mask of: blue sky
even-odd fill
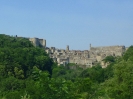
[[[47,40],[47,46],[49,47],[53,46],[58,48],[65,49],[67,45],[69,45],[71,50],[73,49],[82,50],[89,50],[89,45],[91,42],[92,46],[101,46],[124,45],[128,47],[128,46],[133,45],[133,0],[0,0],[0,34],[15,35],[26,37],[35,37],[42,38]]]

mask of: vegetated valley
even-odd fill
[[[66,66],[57,66],[45,51],[45,50],[40,47],[34,47],[31,43],[30,41],[25,38],[13,37],[1,34],[0,35],[0,99],[133,99],[133,46],[130,46],[126,52],[124,53],[122,57],[118,57],[108,56],[104,59],[104,61],[109,63],[110,64],[106,67],[108,68],[102,68],[99,63],[91,68],[86,69],[78,68],[74,69],[70,69],[70,66],[73,66],[77,64],[69,64]]]

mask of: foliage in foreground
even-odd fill
[[[123,56],[119,58],[110,56],[104,59],[105,62],[109,62],[110,63],[108,67],[107,68],[103,68],[99,65],[84,70],[80,68],[76,69],[71,69],[67,67],[58,67],[55,63],[53,68],[53,62],[45,52],[43,49],[39,48],[35,48],[27,39],[21,38],[16,38],[4,35],[0,35],[0,98],[3,99],[133,99],[133,95],[132,97],[133,91],[133,46],[131,46]]]
[[[133,91],[133,46],[131,46],[127,51],[122,58],[118,60],[119,61],[115,64],[114,65],[114,70],[113,68],[114,76],[112,78],[106,81],[102,84],[102,89],[103,87],[106,95],[107,93],[110,98],[119,99],[133,99],[133,95],[132,97]]]

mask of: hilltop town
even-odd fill
[[[89,50],[71,50],[67,44],[66,49],[58,49],[54,47],[46,47],[46,40],[35,38],[17,37],[0,34],[0,76],[1,80],[0,83],[1,87],[0,90],[1,94],[0,95],[0,99],[4,95],[8,98],[5,99],[20,99],[20,95],[26,92],[34,98],[26,98],[29,99],[41,99],[42,92],[48,92],[44,93],[47,97],[42,99],[49,99],[52,93],[58,94],[50,99],[55,99],[55,97],[60,99],[66,99],[66,96],[74,94],[69,99],[76,99],[75,94],[78,95],[76,97],[82,96],[82,93],[87,93],[92,92],[91,94],[98,96],[93,98],[92,96],[83,98],[80,99],[98,99],[100,92],[104,96],[107,91],[111,92],[110,89],[112,86],[112,90],[116,88],[121,90],[122,86],[125,93],[127,89],[132,92],[129,85],[131,85],[133,75],[131,75],[133,72],[132,70],[133,66],[133,46],[131,46],[126,50],[125,46],[114,46],[98,47],[94,47],[90,44]],[[126,99],[128,94],[127,92],[124,98],[119,97],[114,99]],[[64,94],[61,98],[55,96]],[[80,93],[75,92],[75,90],[81,90]],[[37,85],[34,88],[33,85]],[[117,91],[114,92],[114,96]],[[66,89],[65,90],[59,90],[61,89]],[[107,99],[108,97],[102,98]],[[61,85],[60,89],[59,89],[60,84]],[[5,93],[8,91],[7,95]],[[33,93],[36,95],[34,97]],[[63,97],[65,93],[65,98]],[[9,87],[8,89],[7,84]],[[120,85],[120,89],[119,86],[117,86]],[[119,94],[116,95],[119,96]],[[96,92],[98,93],[93,93]]]
[[[83,68],[88,68],[93,66],[94,64],[99,62],[101,64],[102,68],[105,68],[108,64],[109,63],[104,63],[102,60],[107,56],[122,56],[122,54],[126,51],[126,47],[124,46],[112,46],[96,47],[92,47],[90,43],[90,48],[91,49],[82,51],[80,50],[71,50],[69,49],[69,45],[66,46],[66,49],[58,49],[54,47],[46,47],[46,40],[37,38],[29,38],[29,39],[33,44],[35,46],[42,46],[46,51],[53,60],[59,64],[57,65],[67,65],[69,63],[74,63],[79,65]]]

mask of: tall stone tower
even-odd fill
[[[67,45],[66,50],[67,51],[69,51],[69,45]]]
[[[91,49],[91,43],[90,45],[90,51]]]

